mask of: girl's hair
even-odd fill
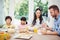
[[[26,19],[27,18],[23,17],[19,20],[24,21],[26,21],[26,25],[27,23]]]
[[[43,11],[39,8],[37,8],[34,13],[34,18],[32,24],[35,25],[37,17],[36,16],[36,11],[38,11],[36,10]],[[42,12],[41,13],[39,19],[41,25],[43,19],[42,16]]]

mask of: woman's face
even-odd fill
[[[7,19],[6,22],[8,24],[12,23],[11,22],[11,19]]]
[[[36,17],[39,18],[41,13],[40,9],[39,11],[38,9],[36,12]]]

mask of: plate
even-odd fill
[[[16,34],[14,38],[19,39],[31,39],[32,37],[32,35],[30,34],[21,33],[17,35]]]

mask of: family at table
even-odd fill
[[[45,35],[60,35],[60,16],[59,9],[57,5],[52,5],[49,7],[49,11],[51,15],[54,19],[54,24],[53,22],[54,26],[53,27],[49,27],[43,20],[44,20],[42,16],[42,10],[39,8],[36,9],[33,16],[34,16],[33,21],[30,21],[33,23],[29,26],[31,26],[31,28],[33,28],[32,32],[33,30],[36,34],[38,29],[39,29],[42,34]],[[21,21],[19,25],[16,27],[18,27],[18,31],[21,33],[25,33],[26,31],[28,33],[30,29],[29,29],[28,25],[29,27],[27,20],[25,17],[21,17],[20,21]],[[15,29],[15,25],[12,24],[11,21],[12,23],[12,18],[10,16],[6,16],[5,19],[6,24],[1,28],[4,28],[9,30],[8,32],[10,33],[14,33],[16,30]],[[8,29],[12,29],[10,30]],[[41,29],[42,30],[40,30],[40,29]]]

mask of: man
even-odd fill
[[[53,28],[50,28],[45,25],[43,26],[47,29],[51,31],[40,31],[44,34],[48,34],[53,35],[60,35],[60,17],[59,10],[58,6],[54,5],[53,5],[49,7],[49,10],[51,15],[54,19],[54,24]]]

